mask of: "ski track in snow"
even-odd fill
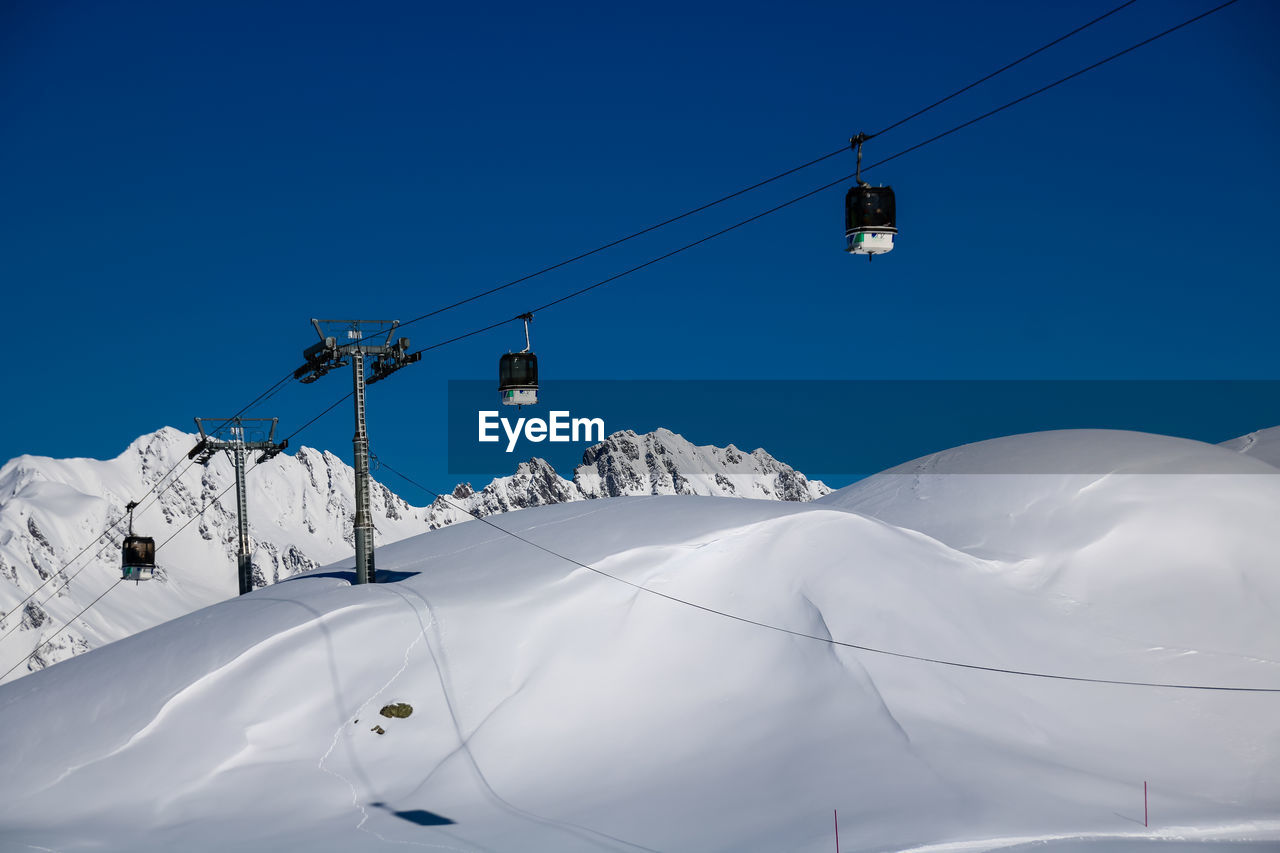
[[[446,674],[447,665],[442,664],[443,642],[439,655],[428,640],[426,646],[431,656],[444,699],[449,712],[458,742],[458,747],[442,760],[432,773],[455,755],[464,754],[476,779],[494,802],[512,814],[534,823],[562,831],[580,841],[599,844],[605,849],[618,849],[615,845],[648,853],[662,853],[657,851],[585,826],[538,815],[521,808],[498,794],[484,773],[470,747],[470,742],[484,725],[489,721],[510,696],[488,713],[469,735],[465,735],[453,699],[453,692]],[[402,592],[391,590],[403,599],[419,619],[424,639],[429,626],[438,626],[429,602],[415,590],[410,592],[422,602],[429,619],[422,623],[422,611],[413,605]]]
[[[364,709],[374,702],[400,678],[408,669],[412,651],[421,642],[425,642],[427,629],[434,623],[433,619],[424,623],[420,622],[420,632],[405,648],[401,667],[383,684],[341,722],[335,732],[328,748],[318,761],[317,768],[323,772],[335,777],[347,785],[352,795],[352,804],[362,816],[354,828],[374,836],[385,843],[455,851],[459,853],[470,853],[466,849],[444,844],[392,839],[388,838],[365,826],[370,816],[366,806],[360,802],[359,788],[349,779],[340,773],[325,766],[326,760],[331,756],[348,725],[347,718],[358,718],[363,715]]]
[[[642,823],[652,816],[627,810],[645,806],[646,785],[660,781],[674,795],[699,796],[706,792],[698,777],[680,778],[678,763],[667,763],[632,782],[628,767],[618,773],[615,790],[598,790],[598,781],[584,773],[567,774],[562,784],[544,788],[540,770],[509,748],[535,714],[554,712],[556,680],[544,680],[554,655],[578,639],[567,629],[546,632],[545,643],[524,640],[520,623],[492,630],[496,623],[463,628],[467,615],[487,605],[487,597],[471,593],[465,571],[474,568],[492,587],[498,604],[546,608],[546,616],[558,615],[557,608],[608,608],[599,618],[599,631],[636,632],[626,638],[661,643],[668,613],[633,613],[639,601],[689,591],[675,601],[704,611],[718,605],[732,619],[750,623],[752,613],[774,613],[779,631],[799,631],[826,642],[826,655],[806,650],[799,677],[845,681],[859,698],[858,713],[872,720],[874,699],[906,741],[900,750],[890,729],[868,728],[866,733],[894,750],[869,753],[871,772],[881,769],[888,782],[911,780],[922,791],[921,802],[944,805],[937,818],[913,816],[887,827],[878,848],[870,840],[850,848],[917,853],[961,853],[1039,849],[1144,850],[1153,845],[1246,845],[1248,849],[1280,849],[1280,815],[1275,811],[1274,718],[1265,717],[1266,707],[1218,700],[1179,699],[1166,729],[1153,713],[1149,736],[1140,717],[1128,724],[1139,737],[1100,741],[1095,751],[1087,727],[1093,720],[1104,725],[1119,706],[1075,691],[1046,693],[1020,688],[1015,680],[984,688],[982,681],[969,688],[947,678],[888,676],[885,663],[861,650],[833,644],[832,632],[859,632],[856,609],[845,610],[847,596],[880,597],[886,613],[904,612],[921,598],[913,586],[898,587],[880,578],[897,579],[878,567],[850,587],[843,574],[846,537],[866,537],[868,558],[900,568],[908,581],[924,559],[953,567],[967,586],[954,590],[957,618],[911,634],[910,642],[940,643],[952,639],[965,654],[983,650],[1006,634],[995,620],[1026,597],[1043,596],[1052,607],[1044,612],[1047,627],[1059,630],[1052,642],[1036,640],[1050,659],[1075,659],[1114,648],[1117,659],[1147,661],[1193,671],[1210,668],[1253,673],[1246,665],[1274,675],[1280,665],[1280,651],[1265,644],[1252,651],[1246,646],[1256,637],[1271,639],[1265,631],[1267,604],[1279,601],[1274,574],[1267,572],[1276,542],[1264,525],[1273,512],[1223,513],[1236,505],[1218,502],[1234,495],[1205,494],[1203,505],[1188,496],[1150,496],[1139,489],[1133,500],[1187,500],[1213,533],[1238,534],[1238,549],[1230,551],[1236,574],[1223,573],[1205,587],[1206,601],[1219,606],[1195,610],[1193,620],[1204,614],[1206,630],[1229,624],[1238,612],[1249,618],[1239,640],[1215,642],[1211,638],[1230,635],[1211,631],[1172,635],[1173,642],[1143,629],[1141,618],[1131,636],[1128,623],[1100,621],[1095,630],[1075,634],[1061,629],[1091,623],[1074,612],[1091,607],[1115,577],[1095,578],[1086,571],[1094,564],[1063,563],[1052,541],[1041,550],[1018,546],[1018,537],[1045,529],[1075,531],[1063,553],[1073,553],[1101,535],[1088,502],[1096,499],[1109,514],[1114,495],[1098,486],[1109,479],[1118,491],[1131,481],[1122,472],[1103,475],[1069,495],[1055,479],[1029,498],[1018,491],[991,496],[979,491],[917,495],[933,505],[919,512],[939,526],[920,525],[948,541],[837,504],[764,510],[744,500],[739,514],[730,503],[688,501],[686,511],[655,496],[557,510],[545,506],[526,515],[497,520],[495,526],[529,542],[525,545],[496,530],[461,531],[432,539],[396,547],[388,564],[406,573],[404,581],[370,587],[357,605],[340,596],[313,597],[308,587],[281,587],[279,602],[308,610],[312,617],[285,616],[278,610],[251,635],[231,640],[198,656],[186,670],[173,666],[159,682],[138,682],[135,689],[146,699],[142,718],[116,716],[123,691],[116,685],[99,710],[107,724],[96,732],[66,731],[65,738],[83,738],[83,745],[57,744],[56,761],[35,766],[39,778],[58,778],[35,791],[21,789],[23,767],[11,768],[13,814],[21,814],[21,797],[53,789],[32,803],[53,809],[53,821],[74,828],[78,808],[88,821],[97,819],[89,783],[113,771],[162,764],[169,737],[175,745],[190,746],[192,721],[225,726],[206,748],[192,747],[196,759],[171,788],[158,790],[157,803],[184,807],[208,792],[221,789],[226,771],[250,769],[272,785],[298,784],[298,791],[314,794],[322,824],[308,831],[333,834],[323,842],[362,850],[394,845],[467,853],[495,853],[499,849],[654,851],[590,827],[595,825],[675,849],[704,849],[681,843],[683,829],[699,839],[707,836],[706,818],[690,809],[686,824]],[[1182,813],[1161,827],[1138,829],[1144,822],[1113,811],[1115,820],[1085,817],[1067,824],[1065,816],[1048,825],[1034,820],[1035,811],[1020,810],[1019,796],[1029,803],[1042,801],[1029,780],[1024,786],[986,778],[1024,768],[1060,785],[1059,793],[1085,806],[1092,795],[1078,783],[1089,779],[1112,785],[1130,757],[1154,762],[1156,776],[1174,769],[1187,788],[1222,810]],[[789,771],[792,755],[779,753],[777,771],[746,781],[724,801],[739,811],[710,817],[728,826],[745,818],[775,829],[771,836],[739,832],[738,849],[791,849],[781,833],[825,796],[821,774],[812,792],[803,788],[811,779]],[[292,718],[268,712],[257,738],[250,714],[197,720],[210,696],[242,689],[251,711],[277,694],[252,679],[281,671],[276,657],[306,647],[317,655],[307,663],[322,674],[321,640],[328,643],[331,684],[315,678],[308,707],[320,710],[306,718],[305,729],[291,730]],[[430,710],[423,709],[431,728],[410,755],[379,738],[361,735],[351,719],[376,718],[371,706],[394,700],[403,690],[425,693]],[[702,690],[693,671],[675,679],[668,668],[654,667],[652,672],[628,673],[618,680],[618,693],[629,702],[664,702],[661,690]],[[1139,581],[1164,578],[1154,560],[1138,559],[1148,538],[1166,528],[1117,509],[1113,533],[1125,524],[1133,542],[1134,566],[1117,566]],[[224,819],[225,809],[214,800],[208,849],[237,849],[236,833],[266,832],[256,843],[295,846],[277,825],[244,828]],[[792,663],[792,657],[765,658],[763,669],[707,686],[706,701],[767,695],[771,664]],[[764,734],[787,738],[797,720],[789,705],[731,733],[726,745],[749,750]],[[392,627],[391,640],[380,643],[380,659],[371,669],[350,654],[336,655],[328,627],[340,627],[342,637],[383,638]],[[45,736],[36,714],[22,714],[24,708],[42,709],[41,700],[28,698],[29,705],[6,703],[6,722],[30,744]],[[463,824],[414,827],[400,821],[412,817],[419,801],[430,807],[434,801]],[[655,727],[632,742],[608,745],[624,760],[650,744],[669,746],[671,732]],[[878,497],[887,519],[895,511],[918,511],[904,484],[894,484],[893,495]],[[474,671],[492,657],[506,654],[515,640],[519,647],[518,665],[491,673]],[[852,747],[861,746],[863,733],[847,725],[843,714],[830,713],[831,737],[848,738]],[[826,743],[816,738],[797,744],[796,761],[820,762]],[[1280,505],[1275,489],[1255,487],[1256,479],[1241,484],[1239,495]],[[1009,601],[984,593],[983,578],[1005,580],[1016,593]],[[912,775],[904,756],[916,760],[938,783],[934,792]],[[420,576],[442,563],[475,563],[448,566],[447,582],[436,587]],[[716,717],[709,712],[706,721],[684,735],[690,742],[712,731]],[[986,520],[984,500],[995,509],[990,517],[1020,527],[1001,541],[1002,524]],[[768,800],[778,817],[761,814],[754,798],[777,787]],[[352,570],[349,557],[322,568],[329,577]],[[1053,703],[1048,724],[1032,725],[1027,716]],[[259,749],[288,746],[286,761],[272,762]],[[948,587],[930,591],[939,610],[949,608]],[[870,809],[882,790],[873,781],[864,787]],[[61,851],[12,838],[14,849]],[[395,643],[406,642],[401,665],[392,673]],[[556,554],[582,557],[584,568],[557,561]],[[956,784],[957,768],[951,757],[964,761],[965,784]],[[1062,578],[1071,596],[1047,586],[1052,578]],[[1165,604],[1161,599],[1143,618],[1155,622]],[[184,823],[167,816],[166,830],[185,832]],[[1168,757],[1161,738],[1179,746],[1180,755]],[[1167,605],[1169,618],[1188,618],[1175,603]],[[883,788],[885,810],[895,807],[891,788]],[[1057,725],[1069,726],[1061,746],[1054,739]],[[399,598],[415,617],[418,633],[394,597]],[[962,631],[968,616],[975,627],[972,638]],[[844,766],[829,771],[832,779],[843,781]],[[299,633],[314,625],[324,637]],[[993,735],[996,726],[1012,726],[1008,734]],[[75,723],[84,717],[68,713],[64,719]],[[878,526],[864,529],[850,517]],[[336,723],[329,745],[322,737]],[[760,569],[762,584],[746,568]],[[948,703],[952,708],[935,713],[930,709]],[[34,686],[57,683],[51,675]],[[113,839],[99,837],[96,843],[111,846]],[[1058,510],[1063,501],[1071,505],[1071,513]],[[617,576],[612,584],[595,573]],[[322,613],[310,606],[339,608]],[[120,675],[137,674],[128,664]],[[341,785],[351,792],[350,809]],[[63,772],[65,763],[85,761]],[[1205,770],[1203,786],[1194,770]],[[111,651],[100,656],[110,667]],[[214,836],[227,832],[227,844]],[[1167,818],[1175,809],[1159,808]],[[581,666],[595,662],[584,655]],[[971,709],[961,707],[976,696]],[[1098,809],[1078,814],[1106,814]],[[1174,576],[1173,593],[1182,576]],[[377,812],[390,811],[395,821]],[[667,652],[685,652],[674,645]],[[547,813],[526,810],[516,803]]]
[[[1253,447],[1258,442],[1258,437],[1256,433],[1251,433],[1243,437],[1243,444],[1236,451],[1237,453],[1244,454],[1248,454]]]
[[[1280,821],[1253,821],[1253,822],[1212,826],[1174,826],[1140,831],[1027,835],[929,844],[903,849],[899,853],[959,853],[991,851],[1032,844],[1045,844],[1058,841],[1105,842],[1110,841],[1144,841],[1165,842],[1198,841],[1249,842],[1280,840]]]

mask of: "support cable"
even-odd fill
[[[843,145],[837,149],[709,202],[705,203],[662,221],[549,266],[420,315],[400,324],[401,328],[448,311],[561,268],[677,222],[846,152],[849,146]],[[1128,7],[1138,0],[1126,0],[1121,4],[971,83],[867,136],[867,139],[887,133],[1009,70]]]
[[[110,536],[126,518],[122,516],[111,523],[96,537],[34,588],[21,600],[0,615],[0,619],[6,618],[18,612],[45,587],[73,565],[78,559],[97,545],[98,549],[89,560],[65,580],[40,606],[47,603],[99,557],[106,548],[114,546],[111,541],[101,542],[102,538]],[[136,512],[139,516],[166,492],[173,487],[195,463],[180,458],[157,479],[150,489],[134,502],[139,505]],[[217,428],[220,429],[258,404],[271,398],[294,378],[291,371],[243,407],[234,415]],[[18,620],[4,634],[0,634],[0,643],[9,636],[22,621]],[[185,460],[187,467],[170,479],[171,475]],[[168,480],[163,489],[159,487]]]
[[[0,676],[0,682],[21,665],[28,662],[33,657],[46,645],[58,636],[68,627],[119,585],[124,579],[118,577],[115,582],[83,609],[74,617],[68,621],[53,634],[43,640],[24,658],[16,663]]]
[[[1237,2],[1228,0],[1222,4],[1076,72],[1006,104],[868,166],[868,170],[884,164],[1000,112],[1167,35]],[[561,263],[412,319],[399,325],[404,326],[529,279],[686,217],[846,151],[846,146],[786,171],[732,194]],[[535,310],[542,310],[568,300],[680,253],[855,177],[850,175],[824,185],[701,239],[548,303]],[[1120,11],[1137,0],[1128,0],[1120,5],[976,81],[866,137],[868,139],[885,133],[921,115]],[[449,339],[417,351],[426,352],[509,323],[520,318],[512,317]],[[234,417],[276,394],[294,377],[290,372],[240,410]],[[62,571],[78,558],[78,554],[58,571]],[[118,525],[112,524],[99,538]],[[161,483],[172,469],[156,481]]]
[[[102,543],[103,537],[107,537],[124,523],[128,516],[122,516],[109,524],[106,529],[7,611],[0,616],[0,620],[15,615],[46,586],[55,580],[75,563],[78,559],[97,545],[97,551],[46,598],[36,606],[42,607],[61,591],[70,585],[75,578],[98,559],[107,548],[118,547],[109,539]],[[188,462],[186,467],[169,481],[169,484],[157,492],[157,487],[186,460],[180,459],[158,478],[150,490],[144,494],[140,506],[135,509],[138,514],[145,510],[186,473],[194,463]],[[1,643],[21,624],[21,620],[16,620],[14,624],[0,636]]]
[[[935,142],[1078,77],[1234,4],[1239,0],[1228,0],[1222,4],[1046,85],[865,167],[860,171],[868,171]],[[677,255],[836,186],[845,184],[857,177],[858,172],[854,172],[822,185],[727,227],[609,277],[569,293],[525,313],[536,313],[569,300]],[[516,315],[420,349],[416,353],[424,353],[519,320],[521,315]]]
[[[38,651],[59,635],[72,623],[83,616],[86,612],[100,601],[109,592],[121,583],[124,579],[119,577],[114,584],[110,587],[101,595],[80,611],[77,615],[67,622],[53,634],[38,643],[26,657],[16,663],[0,677],[0,683],[19,666],[27,662],[39,652]],[[222,498],[233,488],[235,488],[235,483],[233,482],[210,500],[205,502],[198,511],[167,538],[156,546],[157,552],[170,542],[196,519],[202,517],[205,512]],[[345,396],[336,401],[314,417],[309,420],[301,427],[289,435],[290,439],[302,432],[351,396],[353,392],[349,392]],[[82,567],[75,574],[68,578],[65,584],[54,591],[53,595],[46,599],[42,604],[47,604],[61,589],[68,585],[79,573],[93,563],[91,562]],[[260,466],[256,462],[246,469],[245,476],[247,477],[248,473]],[[15,629],[11,627],[10,630],[0,637],[0,642],[11,633]],[[266,392],[258,398],[262,399],[270,395],[273,391],[269,388],[269,392]],[[250,402],[249,406],[244,407],[241,411],[242,413],[254,404]],[[278,382],[273,388],[277,388],[282,384]],[[49,578],[51,579],[56,576],[56,573]],[[88,550],[87,546],[84,550]]]
[[[891,156],[879,161],[868,168],[884,164],[932,143],[1034,97],[1110,62],[1232,5],[1239,0],[1228,0],[1221,4],[1079,70],[1024,95],[1016,99],[896,153]]]
[[[1239,0],[1227,0],[1221,4],[1096,62],[956,126],[867,166],[868,171],[930,144],[1080,76],[1232,5]],[[535,313],[577,297],[730,232],[856,177],[856,173],[851,173],[690,243],[609,277],[564,295],[526,313]],[[880,135],[993,77],[1132,4],[1135,0],[1129,0],[1119,6],[1000,69],[872,135]],[[453,337],[415,351],[420,354],[463,340],[520,319],[517,315]],[[273,395],[292,378],[291,372],[241,410],[241,414],[256,403]],[[347,394],[292,434],[291,438],[352,395]],[[843,147],[838,151],[769,179],[770,181],[848,149]],[[406,325],[431,314],[400,324]]]
[[[1146,39],[1130,46],[1099,61],[1039,88],[1001,106],[951,128],[943,132],[876,162],[866,167],[866,171],[882,165],[948,136],[958,131],[999,113],[1003,111],[1060,85],[1123,56],[1137,49],[1175,32],[1236,3],[1239,0],[1227,0],[1225,2]],[[458,306],[522,282],[534,277],[561,267],[580,259],[584,258],[631,239],[682,219],[720,203],[743,194],[749,191],[808,167],[845,152],[847,148],[843,146],[837,150],[779,174],[739,191],[684,213],[658,224],[590,251],[545,269],[488,290],[474,296],[420,316],[401,324],[403,326],[443,312]],[[687,244],[629,269],[562,296],[543,305],[538,308],[532,309],[536,312],[562,303],[631,274],[702,244],[746,225],[759,219],[783,209],[837,185],[845,183],[856,175],[856,173],[845,176],[816,188],[773,207],[765,211],[738,222],[693,242]],[[970,89],[1015,66],[1037,54],[1104,19],[1130,5],[1137,0],[1128,0],[1116,8],[1047,44],[1016,61],[1009,64],[979,80],[912,114],[867,137],[875,136],[885,133],[938,106]],[[483,327],[448,339],[416,351],[416,353],[424,353],[479,334],[520,319],[521,315],[516,316],[495,322]],[[261,401],[268,399],[276,393],[293,378],[292,372],[275,383],[266,391],[261,394],[238,412],[236,416],[246,411],[251,407]],[[83,549],[65,565],[53,573],[50,577],[17,605],[9,611],[8,615],[12,615],[16,609],[21,607],[28,601],[46,584],[69,566],[84,553],[93,547],[93,542]],[[160,483],[181,464],[181,460],[167,472],[159,478],[149,491],[143,495],[144,499],[155,492],[152,502],[176,483],[178,478],[171,479],[168,485],[157,493],[156,490]],[[1192,689],[1217,689],[1226,690],[1230,689],[1251,690],[1258,690],[1264,692],[1280,692],[1279,690],[1244,688],[1228,688],[1198,687],[1194,685],[1178,685],[1146,684],[1134,683],[1138,686],[1173,687]],[[309,421],[289,436],[290,439],[305,429],[350,397],[352,393],[348,394],[334,402],[331,406]],[[1031,673],[1023,673],[1013,672],[1013,674],[1028,675],[1038,675],[1042,677],[1056,677],[1068,680],[1099,681],[1103,683],[1131,683],[1129,682],[1106,682],[1106,680],[1074,678],[1063,676],[1054,676]],[[111,525],[95,539],[94,543],[103,536],[107,535],[120,524],[121,518]],[[966,666],[973,669],[989,669],[984,667],[959,664],[947,664],[957,666]],[[727,614],[722,614],[741,621],[752,622],[749,620]],[[869,648],[863,650],[880,652],[886,654],[897,654]],[[418,487],[429,493],[434,494],[421,485],[414,483]],[[687,602],[682,602],[701,609],[709,609]],[[784,631],[787,630],[767,625],[762,626]],[[578,564],[593,571],[600,571],[588,566]],[[847,645],[852,648],[863,648],[849,644],[836,644],[840,645]],[[913,657],[909,655],[898,654],[899,657]],[[532,546],[542,548],[532,542],[528,542]],[[101,596],[88,606],[91,608]],[[946,664],[946,661],[928,661]],[[403,478],[404,476],[386,466]],[[915,658],[921,660],[929,660],[924,658]],[[654,592],[653,594],[660,595],[664,594]],[[9,634],[5,633],[0,639]],[[185,528],[185,524],[178,530]],[[205,511],[202,507],[201,514]],[[1003,672],[1004,670],[993,670]],[[68,578],[67,583],[72,579]]]
[[[95,545],[99,545],[98,549],[82,566],[69,576],[64,579],[63,583],[56,587],[49,596],[36,606],[43,608],[87,568],[95,564],[94,562],[108,547],[114,547],[114,543],[110,541],[100,543],[101,539],[111,533],[124,522],[126,517],[122,516],[110,525],[94,540],[83,548],[73,557],[36,587],[25,597],[2,615],[0,619],[16,616],[26,604],[34,598],[43,588],[56,579]],[[166,472],[160,477],[148,492],[143,494],[143,503],[136,511],[139,515],[144,511],[175,484],[180,481],[182,477],[195,463],[189,460],[180,459]],[[236,415],[226,421],[223,425],[230,422],[241,415],[253,406],[268,399],[280,390],[293,378],[290,373],[241,409]],[[323,411],[289,436],[291,438],[301,432],[350,396],[348,394]],[[15,631],[21,625],[22,621],[19,617],[0,637],[0,644]],[[158,485],[166,480],[184,461],[187,463],[185,468],[170,480],[168,485],[156,492]],[[205,505],[197,515],[202,515],[208,505]],[[227,492],[223,491],[215,501]],[[34,650],[28,658],[35,654]],[[40,648],[39,644],[36,649]]]
[[[38,643],[27,656],[17,662],[0,677],[0,682],[21,665],[29,661],[44,647],[64,631],[122,582],[125,578],[117,578],[115,582],[76,615],[66,622],[55,632]],[[198,511],[167,538],[156,546],[157,552],[170,542],[198,518],[201,518],[206,511],[220,500],[235,487],[235,481],[211,499],[205,502]],[[257,467],[256,463],[246,470],[246,475]],[[44,602],[47,604],[52,597]]]
[[[38,643],[29,654],[0,676],[0,682],[18,667],[32,658],[46,645],[60,634],[73,622],[78,619],[124,579],[118,578],[116,583],[66,623],[56,632]],[[203,516],[207,509],[222,498],[235,484],[233,483],[209,501],[202,505],[200,509],[171,535],[156,547],[157,552],[186,528],[195,519]],[[98,540],[94,540],[60,569],[54,573],[13,608],[4,616],[12,616],[41,589],[56,577],[95,544]],[[114,544],[108,541],[82,566],[51,593],[39,606],[44,607],[63,589],[69,586],[72,581],[89,566],[94,565],[94,561],[104,549]],[[187,467],[170,481],[170,485],[159,491],[148,501],[148,505],[156,500],[185,474],[195,463],[191,461],[181,459],[156,481],[158,485],[184,461],[188,462]],[[228,423],[257,403],[263,401],[279,391],[287,381],[283,378],[253,401],[244,407],[232,418],[227,420]],[[314,423],[351,395],[348,394],[327,408],[291,434],[289,438],[297,435]],[[18,619],[0,638],[1,643],[20,626],[22,620]],[[108,534],[124,520],[124,516],[112,524],[99,538]],[[255,463],[245,470],[246,475],[259,466]],[[286,379],[292,379],[291,373]],[[155,491],[156,486],[153,486],[151,491]]]
[[[322,411],[286,437],[285,440],[291,442],[293,438],[344,402],[353,396],[354,391],[351,391],[339,398]]]
[[[903,118],[874,133],[866,135],[866,140],[883,134],[943,104],[1054,46],[1135,3],[1138,0],[1127,0],[1118,6],[1061,36],[1045,44],[1022,57],[961,88],[941,99]]]
[[[1280,693],[1280,688],[1246,687],[1154,682],[1066,675],[975,664],[924,656],[837,640],[779,626],[741,616],[664,593],[574,559],[496,524],[486,517],[466,508],[447,497],[426,487],[382,461],[380,466],[425,493],[446,502],[496,530],[556,558],[648,594],[713,615],[802,639],[879,655],[948,667],[1025,677],[1085,683],[1168,689],[1252,693]]]
[[[557,263],[418,316],[399,324],[401,328],[472,302],[484,297],[556,270],[689,217],[821,162],[847,152],[847,145],[841,148],[715,200],[691,209],[670,218]]]

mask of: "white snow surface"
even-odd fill
[[[169,427],[141,437],[112,461],[21,456],[0,467],[0,681],[12,679],[237,594],[236,558],[238,538],[233,464],[226,454],[217,454],[206,468],[189,461],[186,455],[198,438]],[[513,476],[497,478],[478,493],[465,484],[428,507],[413,507],[376,480],[371,490],[371,512],[378,546],[471,518],[547,504],[626,494],[696,494],[808,501],[831,491],[759,449],[747,455],[733,447],[696,446],[667,429],[645,435],[621,431],[588,449],[573,481],[563,479],[541,458],[521,463]],[[263,586],[340,559],[353,551],[354,473],[333,453],[302,447],[293,455],[285,453],[258,467],[250,463],[246,484],[255,586]],[[132,590],[127,604],[114,594],[92,604],[118,577],[125,504],[139,498],[135,530],[156,540],[161,576]],[[587,490],[577,486],[579,476],[590,480]]]
[[[362,851],[412,849],[475,851],[831,851],[838,809],[841,851],[1136,850],[1183,841],[1235,850],[1280,849],[1280,693],[1138,687],[1016,675],[894,657],[842,643],[979,666],[1074,677],[1225,687],[1280,688],[1280,570],[1280,479],[1275,468],[1222,447],[1135,433],[1074,431],[1003,438],[924,458],[807,504],[658,495],[563,503],[438,530],[380,547],[377,564],[390,582],[352,587],[350,560],[214,605],[0,686],[0,849],[77,851]],[[378,715],[391,702],[413,705],[406,719]],[[1150,783],[1150,828],[1143,827],[1143,781]],[[123,609],[137,588],[113,591]]]
[[[217,454],[206,468],[185,458],[198,437],[167,427],[138,439],[112,460],[17,457],[0,468],[0,631],[0,674],[19,664],[10,679],[238,594],[235,559],[237,534],[234,467],[227,454]],[[246,479],[253,560],[259,586],[338,560],[353,549],[354,483],[353,470],[331,453],[303,447],[293,455],[284,454],[250,470]],[[141,497],[134,530],[156,540],[160,578],[130,587],[128,596],[108,595],[81,618],[56,633],[118,579],[126,502]],[[371,490],[371,511],[380,542],[393,541],[426,530],[427,509],[412,507],[378,483]]]
[[[1253,432],[1222,443],[1221,446],[1263,461],[1275,466],[1280,466],[1280,427],[1273,427]]]

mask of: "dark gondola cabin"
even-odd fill
[[[131,534],[125,538],[122,548],[122,579],[139,581],[152,579],[155,571],[155,546],[153,538],[135,535]]]
[[[499,372],[500,376],[499,391],[503,405],[533,405],[537,403],[538,381],[538,372],[536,355],[532,352],[504,353],[500,359]]]
[[[526,340],[525,349],[517,353],[509,352],[501,355],[499,369],[499,389],[502,404],[520,406],[537,404],[538,372],[536,355],[531,351],[529,325],[533,318],[532,313],[525,313],[516,318],[523,321]]]
[[[894,249],[894,237],[898,232],[896,221],[895,198],[891,187],[875,187],[864,185],[855,185],[846,194],[846,224],[847,252],[854,254],[874,255],[886,253]]]

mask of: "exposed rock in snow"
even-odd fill
[[[604,442],[588,449],[584,454],[583,464],[574,471],[574,482],[586,497],[611,497],[646,494],[718,495],[793,501],[813,500],[831,492],[822,482],[812,481],[760,448],[747,455],[731,444],[724,448],[693,445],[681,436],[663,428],[641,436],[630,430],[614,433]]]
[[[0,632],[14,631],[0,650],[0,674],[38,648],[40,652],[10,674],[11,678],[236,594],[237,531],[233,464],[226,454],[216,454],[205,468],[190,462],[185,455],[198,439],[171,427],[138,439],[113,461],[20,456],[0,468]],[[370,489],[377,546],[481,515],[600,497],[642,494],[697,494],[807,501],[830,491],[760,450],[745,455],[735,448],[697,447],[667,429],[647,435],[620,432],[588,450],[572,481],[562,478],[541,458],[521,463],[513,475],[496,479],[478,492],[466,483],[428,507],[413,507],[376,480]],[[260,587],[351,556],[354,542],[354,471],[332,453],[301,446],[295,455],[283,454],[253,469],[247,479],[254,585]],[[79,619],[74,617],[118,578],[118,553],[125,530],[125,504],[139,498],[135,530],[156,540],[160,565],[156,583],[126,586]],[[23,600],[54,574],[60,575],[28,602]]]
[[[433,529],[470,518],[472,513],[484,516],[509,510],[596,498],[647,495],[699,495],[810,502],[831,492],[821,481],[813,481],[760,448],[747,455],[735,447],[696,446],[666,428],[641,435],[629,430],[617,432],[585,451],[582,464],[576,468],[571,481],[559,476],[546,461],[536,458],[521,464],[514,475],[496,479],[478,493],[468,484],[459,485],[449,500],[440,497],[432,506],[428,525]]]
[[[185,458],[197,438],[169,427],[137,439],[118,457],[109,461],[21,456],[0,467],[0,576],[1,631],[14,631],[0,647],[0,673],[38,648],[38,653],[11,678],[236,594],[235,555],[238,546],[233,463],[222,453],[205,468]],[[263,585],[343,558],[351,549],[354,508],[354,472],[334,455],[304,447],[294,456],[282,455],[256,468],[247,480],[255,582]],[[141,499],[135,514],[135,531],[155,538],[161,569],[153,583],[126,586],[79,619],[67,624],[118,577],[119,550],[126,527],[125,505],[131,499]],[[425,530],[426,509],[412,507],[378,483],[372,489],[372,512],[380,543],[393,541]],[[60,575],[21,607],[21,615],[9,612],[55,572]]]

